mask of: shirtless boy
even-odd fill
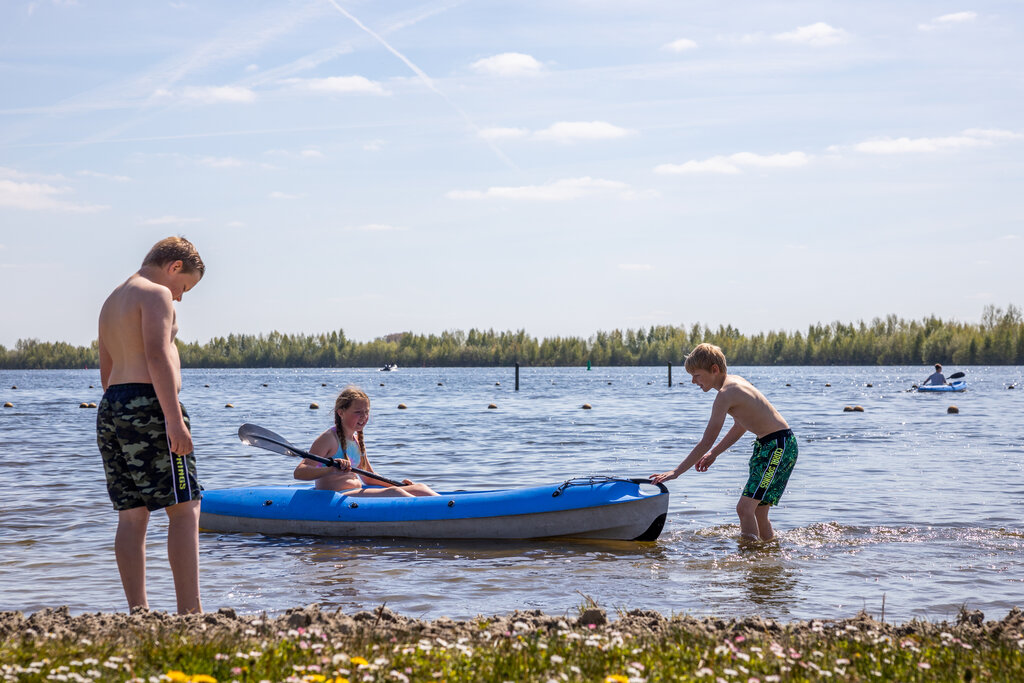
[[[749,477],[736,508],[742,537],[752,539],[770,540],[775,536],[768,516],[771,506],[778,504],[797,459],[797,442],[786,421],[754,386],[740,376],[727,373],[726,359],[720,347],[705,343],[699,345],[687,356],[684,366],[696,384],[705,392],[713,388],[718,392],[702,439],[675,469],[650,476],[652,483],[659,483],[677,478],[695,464],[696,471],[704,472],[713,464],[718,456],[735,444],[746,431],[752,431],[757,437],[749,464]],[[733,425],[718,444],[714,444],[724,424],[727,414],[733,417]]]
[[[119,517],[115,541],[115,556],[129,608],[147,607],[145,542],[150,511],[165,509],[169,520],[167,550],[173,577],[179,613],[201,612],[199,581],[198,530],[201,490],[198,484],[188,414],[177,399],[181,387],[180,362],[175,342],[177,327],[174,303],[198,284],[206,269],[195,247],[182,237],[169,237],[156,243],[145,258],[141,268],[111,293],[100,311],[98,340],[103,397],[97,416],[97,442],[102,456],[109,496]]]

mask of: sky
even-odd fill
[[[1024,304],[1024,6],[1020,2],[688,0],[294,0],[266,1],[5,0],[0,11],[0,344],[11,348],[19,338],[90,344],[103,298],[136,269],[153,242],[171,234],[184,235],[198,247],[208,273],[177,307],[181,340],[203,342],[233,333],[321,333],[340,329],[359,342],[402,331],[521,329],[541,338],[656,325],[731,324],[747,334],[896,315],[978,321],[986,305]]]

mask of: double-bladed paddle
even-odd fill
[[[322,457],[312,454],[293,445],[283,437],[271,431],[253,424],[247,423],[241,426],[238,431],[238,437],[245,444],[285,455],[306,458],[319,462],[328,466],[339,467],[335,459]],[[393,486],[407,486],[404,482],[391,479],[369,471],[352,466],[350,470],[355,473],[373,478],[387,483]]]

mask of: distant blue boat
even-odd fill
[[[528,539],[567,538],[654,541],[665,525],[669,500],[668,489],[662,484],[655,486],[645,480],[596,476],[569,480],[559,484],[516,489],[444,492],[440,496],[388,498],[350,497],[334,491],[317,490],[308,485],[251,487],[203,491],[199,526],[206,531],[346,537],[392,537],[445,539]]]
[[[924,385],[916,387],[918,392],[961,392],[966,390],[968,384],[963,380],[959,380],[947,385]]]

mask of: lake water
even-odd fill
[[[669,484],[672,496],[666,531],[655,543],[599,542],[453,542],[396,540],[348,540],[201,534],[201,591],[206,610],[227,606],[243,612],[280,612],[289,607],[317,602],[327,609],[372,609],[382,604],[409,616],[465,618],[537,607],[549,613],[571,613],[589,597],[610,611],[650,607],[666,613],[729,616],[757,614],[783,620],[848,617],[863,609],[889,620],[953,618],[963,604],[996,619],[1024,600],[1024,367],[967,367],[968,392],[930,396],[905,391],[929,374],[929,368],[735,367],[762,390],[787,419],[799,438],[800,458],[781,505],[771,515],[781,540],[757,550],[740,548],[734,507],[746,476],[750,440],[745,438],[704,473],[690,472]],[[437,490],[503,488],[557,482],[586,473],[643,476],[675,466],[701,436],[714,394],[704,395],[677,366],[671,388],[661,368],[523,368],[517,393],[512,368],[437,369],[185,370],[182,398],[192,417],[200,478],[206,489],[289,482],[296,460],[240,444],[235,434],[240,424],[253,421],[307,447],[330,422],[332,401],[342,386],[354,382],[370,394],[373,414],[366,430],[367,451],[380,474],[427,482]],[[101,400],[98,371],[0,371],[0,402],[14,403],[0,414],[0,609],[28,612],[67,604],[75,613],[126,609],[112,550],[116,519],[107,497],[95,437],[95,410],[79,409],[79,403]],[[165,549],[166,516],[156,512],[150,524],[148,583],[151,608],[172,611],[175,603]],[[843,412],[845,405],[862,405],[865,412]]]

